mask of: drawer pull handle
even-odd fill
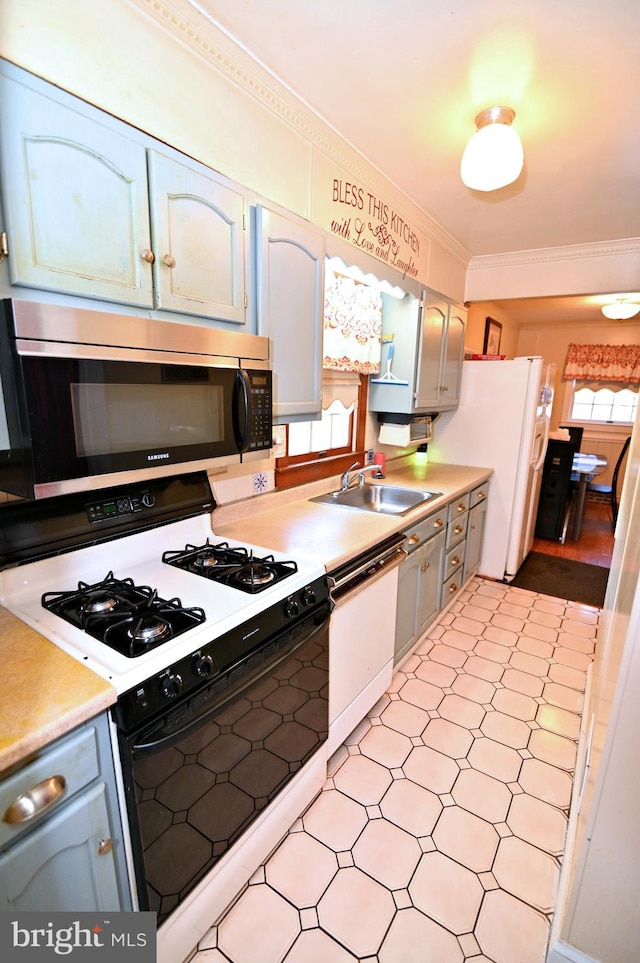
[[[175,258],[170,254],[165,254],[162,259],[164,265],[171,269],[175,267],[176,263]]]
[[[114,843],[112,838],[107,838],[99,841],[98,848],[98,855],[105,855],[111,852],[113,848]]]
[[[454,533],[457,534],[458,534],[462,533],[464,529],[463,528],[462,526],[456,525],[454,529]]]
[[[433,527],[437,529],[443,527],[444,523],[443,519],[439,518],[434,521],[433,526]]]
[[[460,563],[460,559],[458,556],[454,556],[450,561],[450,566],[454,567],[458,566]]]
[[[449,586],[448,590],[449,594],[453,594],[457,591],[458,587],[455,583],[453,583]]]
[[[3,817],[3,821],[9,824],[23,823],[42,814],[52,807],[65,794],[67,786],[66,779],[61,775],[55,775],[44,780],[16,798],[6,811]]]
[[[408,539],[408,544],[414,545],[419,543],[420,539],[419,535],[414,533]]]
[[[148,249],[144,249],[141,254],[142,259],[149,264],[153,264],[155,260],[155,256],[152,250]]]
[[[467,507],[464,503],[460,503],[457,508],[458,512],[462,512],[466,511]]]
[[[480,491],[476,493],[476,499],[479,501],[485,498],[486,497],[484,491]]]

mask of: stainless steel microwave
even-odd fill
[[[0,491],[36,499],[208,467],[212,464],[238,463],[250,453],[270,449],[272,442],[272,387],[267,338],[214,328],[20,300],[4,300],[1,305],[0,330]]]

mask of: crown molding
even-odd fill
[[[553,262],[590,259],[632,254],[640,254],[640,238],[629,238],[618,240],[521,251],[501,254],[476,256],[471,259],[468,265],[468,271],[492,269]]]
[[[179,42],[288,125],[324,154],[391,205],[420,231],[466,269],[472,255],[433,218],[410,199],[404,190],[380,170],[293,91],[230,35],[193,0],[128,0],[129,4],[147,16]],[[372,175],[372,171],[381,176],[379,181]]]

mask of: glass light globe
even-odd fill
[[[524,157],[521,141],[516,131],[510,126],[504,123],[490,123],[477,130],[468,143],[462,156],[460,172],[463,183],[471,189],[482,191],[492,191],[503,187],[515,181],[521,173]]]

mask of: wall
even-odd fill
[[[517,345],[517,354],[541,354],[548,362],[556,364],[554,403],[552,413],[552,431],[563,422],[566,385],[563,376],[568,346],[571,342],[580,343],[640,344],[640,321],[634,320],[625,322],[604,321],[600,324],[545,325],[525,326],[520,329]],[[630,434],[630,429],[610,426],[586,426],[581,446],[581,451],[596,451],[608,458],[609,467],[597,480],[598,485],[611,486],[613,470],[625,438]],[[624,477],[624,469],[620,476],[618,486],[621,487]]]
[[[465,298],[469,301],[531,297],[595,294],[604,292],[631,291],[636,290],[640,271],[640,237],[621,240],[516,252],[504,254],[476,257],[471,260],[467,273]]]
[[[550,954],[548,963],[560,963],[584,958],[563,953],[564,946],[574,947],[600,963],[637,963],[640,940],[640,909],[637,896],[640,855],[640,771],[636,763],[640,714],[640,600],[640,543],[636,537],[640,527],[640,428],[636,425],[629,456],[629,483],[623,495],[602,624],[598,637],[587,725],[593,717],[593,737],[581,812],[577,823],[577,844],[573,860],[567,906],[559,929],[560,943]]]
[[[506,311],[484,302],[475,302],[469,306],[467,318],[467,326],[465,340],[465,348],[469,349],[474,353],[482,353],[484,344],[485,327],[487,316],[499,322],[502,326],[500,353],[505,355],[510,359],[518,355],[518,349],[519,327],[510,320]]]
[[[635,320],[624,322],[607,322],[603,320],[603,324],[541,325],[523,326],[520,330],[517,346],[518,354],[540,354],[549,362],[556,364],[555,394],[552,427],[556,427],[562,417],[562,408],[564,401],[565,383],[562,377],[569,343],[593,344],[597,343],[618,344],[640,344],[640,321]]]
[[[423,211],[289,91],[190,4],[167,0],[111,0],[104,4],[90,4],[83,0],[2,0],[0,52],[6,58],[157,137],[277,204],[332,231],[333,219],[342,223],[355,211],[346,185],[356,185],[364,200],[366,221],[371,219],[368,199],[373,199],[389,214],[388,228],[404,246],[403,261],[410,276],[462,302],[469,254]],[[342,197],[336,197],[336,180],[342,185]],[[357,248],[354,223],[350,243]],[[400,224],[408,226],[408,231],[398,233]],[[379,259],[386,261],[388,252],[382,251]]]

